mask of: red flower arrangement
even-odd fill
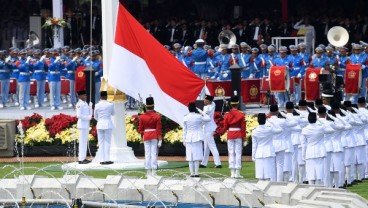
[[[31,116],[27,116],[23,119],[21,120],[17,120],[16,123],[17,127],[20,121],[22,124],[23,130],[25,131],[29,128],[35,126],[40,123],[43,118],[40,114],[35,113]],[[18,129],[17,130],[18,132]]]
[[[97,130],[96,126],[97,124],[97,120],[93,117],[90,122],[90,126],[91,128],[89,133],[97,140]]]
[[[72,116],[64,114],[59,114],[45,120],[45,125],[50,135],[50,137],[54,137],[55,135],[77,123],[77,119],[78,120],[76,116]]]
[[[223,127],[223,114],[222,116],[221,112],[215,112],[214,115],[214,120],[217,126],[217,128],[215,132],[215,136],[221,136],[220,132]]]

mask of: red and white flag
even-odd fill
[[[108,79],[110,85],[137,99],[141,96],[143,100],[150,95],[155,99],[155,110],[166,116],[182,126],[184,116],[188,111],[187,106],[189,102],[194,102],[206,83],[187,68],[166,49],[152,36],[143,27],[120,3],[119,5],[116,24],[115,37],[111,58]]]

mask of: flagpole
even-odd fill
[[[115,114],[112,119],[113,121],[113,125],[111,145],[110,158],[115,163],[123,163],[142,162],[142,160],[137,159],[134,154],[132,148],[127,146],[126,131],[125,116],[126,118],[126,108],[125,110],[126,97],[123,95],[116,95],[122,92],[118,92],[115,88],[115,93],[113,102]],[[119,1],[117,0],[101,0],[102,12],[102,21],[103,53],[104,72],[103,74],[104,78],[108,78],[109,71],[111,64],[110,59],[113,46],[114,42],[116,18],[118,9]]]

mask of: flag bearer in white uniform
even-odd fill
[[[293,151],[291,159],[292,164],[291,162],[292,167],[291,172],[291,180],[289,181],[292,181],[296,183],[298,182],[298,148],[301,144],[300,138],[302,129],[300,125],[301,119],[300,114],[298,115],[294,115],[294,106],[293,102],[287,102],[286,105],[286,113],[287,111],[286,117],[291,120],[293,119],[299,124],[291,128],[291,140],[293,147]]]
[[[259,126],[252,131],[252,159],[255,163],[256,178],[260,180],[265,180],[276,181],[276,171],[274,167],[275,163],[276,163],[275,158],[275,150],[273,144],[272,135],[280,133],[284,130],[280,128],[280,127],[274,124],[269,120],[266,123],[266,116],[264,113],[258,114],[258,120]]]
[[[202,142],[204,138],[203,127],[205,123],[211,121],[210,117],[202,111],[198,112],[198,110],[195,105],[195,103],[189,103],[188,107],[189,113],[184,116],[183,133],[183,144],[186,148],[186,159],[189,163],[190,175],[192,177],[199,177],[199,163],[203,158],[203,149]]]
[[[90,121],[92,117],[93,110],[92,109],[92,102],[88,105],[86,102],[87,97],[85,91],[79,91],[78,94],[79,100],[76,106],[76,112],[78,120],[77,125],[77,126],[79,133],[79,155],[78,153],[79,164],[88,164],[90,161],[86,159],[87,149],[89,130],[90,125]]]
[[[341,135],[345,128],[342,121],[336,117],[335,111],[334,110],[330,110],[327,115],[327,119],[333,121],[336,125],[340,125],[343,127],[339,130],[335,130],[331,135],[332,150],[331,155],[331,160],[329,172],[330,174],[330,180],[329,184],[330,184],[336,188],[343,188],[341,183],[340,180],[340,176],[342,173],[344,168],[343,157],[344,156],[342,143],[341,140]]]
[[[299,109],[295,109],[295,111],[299,114],[300,120],[299,119],[299,124],[301,128],[302,129],[309,124],[308,119],[309,112],[307,109],[307,104],[306,100],[300,100],[298,106]],[[306,179],[305,164],[305,160],[302,159],[302,144],[298,145],[298,154],[297,158],[298,168],[298,177],[299,183],[302,183],[308,179]],[[301,144],[301,129],[300,131],[299,138]]]
[[[209,95],[205,95],[204,104],[205,105],[203,111],[205,113],[209,116],[211,120],[205,124],[204,129],[204,154],[203,159],[201,163],[201,167],[206,167],[207,165],[210,152],[210,150],[213,156],[215,165],[214,167],[216,168],[220,168],[222,167],[218,150],[213,136],[216,130],[217,126],[214,120],[214,114],[216,106],[214,102],[213,101],[214,97]]]
[[[270,108],[270,112],[271,118],[270,116],[269,120],[276,125],[280,126],[284,131],[281,131],[283,132],[277,134],[273,134],[273,144],[275,149],[276,159],[276,180],[279,182],[284,181],[284,169],[285,151],[290,149],[288,149],[290,145],[286,139],[288,137],[290,137],[290,131],[285,131],[285,129],[294,127],[298,124],[295,120],[291,120],[287,118],[286,119],[277,117],[279,116],[279,110],[277,105],[271,105]]]
[[[335,137],[334,133],[344,129],[344,127],[341,123],[337,121],[336,123],[331,121],[332,120],[327,120],[327,111],[326,107],[323,106],[318,108],[318,121],[322,123],[327,128],[332,132],[324,134],[324,143],[326,151],[326,156],[324,159],[324,186],[328,187],[332,187],[332,181],[330,171],[331,167],[332,155],[333,151],[332,140],[334,135]]]
[[[100,91],[100,101],[96,104],[94,112],[94,117],[97,121],[97,127],[96,125],[97,130],[98,138],[99,151],[98,149],[99,155],[99,160],[101,165],[105,165],[112,164],[114,163],[110,160],[110,151],[112,132],[113,125],[112,121],[112,117],[114,114],[114,105],[111,103],[107,101],[107,93],[106,91],[102,91],[101,93]]]
[[[306,171],[307,177],[309,184],[313,184],[322,185],[324,177],[324,157],[326,156],[326,152],[324,144],[324,133],[333,133],[333,130],[326,128],[326,126],[319,122],[317,124],[317,117],[316,113],[311,112],[313,113],[309,113],[308,118],[309,124],[302,129],[302,145],[303,157],[306,161]]]
[[[157,158],[158,148],[160,148],[162,144],[162,136],[161,132],[162,132],[161,118],[160,114],[156,113],[154,110],[154,101],[153,97],[147,97],[146,100],[146,113],[139,116],[139,121],[138,132],[143,135],[145,154],[145,168],[147,171],[147,176],[150,175],[155,176],[158,168]]]
[[[358,109],[362,115],[364,115],[368,120],[368,111],[366,107],[366,99],[364,97],[360,97],[359,99],[358,97]],[[364,134],[366,141],[366,149],[365,151],[367,160],[365,174],[364,180],[368,178],[368,121],[367,123],[366,121],[364,130]]]

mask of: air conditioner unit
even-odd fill
[[[14,149],[15,137],[16,129],[15,120],[0,120],[0,157],[13,157],[14,155]]]

